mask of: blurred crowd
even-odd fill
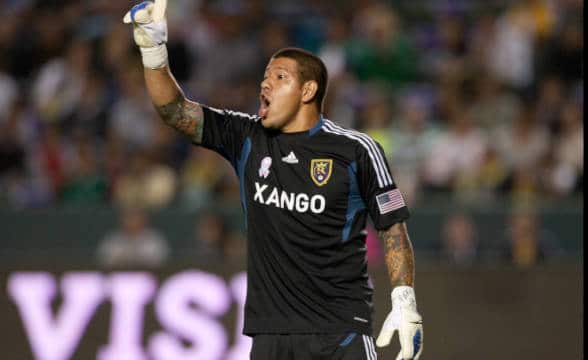
[[[456,209],[507,202],[509,209],[495,244],[480,244],[481,226],[465,211],[446,214],[438,242],[438,253],[446,261],[459,265],[478,263],[490,247],[496,256],[524,268],[560,252],[555,235],[544,230],[536,210],[540,201],[579,198],[583,191],[583,0],[459,0],[396,2],[354,1],[169,0],[168,13],[170,67],[188,97],[211,106],[256,114],[260,80],[269,57],[281,47],[296,46],[313,51],[325,61],[331,78],[324,115],[337,123],[369,133],[384,147],[394,176],[411,208],[432,203],[434,199],[450,200]],[[120,227],[106,234],[96,252],[97,259],[103,266],[161,266],[173,251],[165,235],[150,224],[148,211],[173,206],[205,211],[194,221],[194,252],[211,261],[243,256],[243,235],[208,207],[239,207],[239,188],[232,167],[217,154],[192,145],[160,121],[146,93],[139,54],[132,41],[131,29],[121,21],[132,1],[0,0],[0,208],[19,209],[83,206],[114,206],[120,209]],[[368,256],[373,263],[382,262],[381,247],[372,228],[368,229]]]
[[[239,263],[244,259],[246,242],[243,230],[235,227],[233,223],[227,215],[217,211],[208,209],[197,213],[193,218],[193,223],[184,223],[187,231],[183,233],[184,239],[179,243],[169,238],[169,234],[157,227],[153,222],[148,212],[137,208],[126,208],[119,212],[119,225],[105,233],[100,241],[95,253],[98,265],[107,268],[156,268],[170,263],[171,258],[176,262],[187,261],[191,263],[195,261],[199,264]]]
[[[321,55],[331,75],[325,115],[333,121],[368,133],[383,145],[395,178],[412,207],[439,193],[458,201],[485,203],[504,197],[524,205],[537,200],[575,196],[583,192],[583,0],[461,1],[457,0],[400,2],[352,1],[170,0],[168,14],[170,67],[188,97],[212,106],[256,113],[259,83],[270,54],[285,46],[300,46]],[[2,0],[0,8],[0,206],[12,208],[104,205],[162,208],[171,204],[199,208],[212,201],[238,206],[239,188],[231,167],[215,153],[192,146],[159,120],[146,93],[139,54],[132,42],[131,29],[120,20],[133,2],[97,0],[90,1]]]

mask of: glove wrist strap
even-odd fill
[[[393,308],[397,307],[403,309],[410,309],[416,312],[416,298],[415,293],[413,287],[407,286],[398,286],[393,289],[391,296]]]
[[[163,44],[153,47],[139,47],[142,55],[142,61],[145,68],[156,69],[164,67],[168,64],[168,56],[167,49],[165,44]]]

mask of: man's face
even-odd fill
[[[302,102],[302,84],[298,73],[296,61],[286,57],[271,59],[266,69],[264,75],[264,79],[261,84],[260,101],[260,106],[258,114],[262,119],[262,125],[267,128],[276,129],[281,129],[291,121],[300,109]]]

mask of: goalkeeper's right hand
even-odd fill
[[[126,14],[123,19],[123,23],[132,23],[133,27],[133,34],[135,43],[139,46],[142,56],[143,65],[147,68],[154,69],[161,68],[167,65],[168,59],[166,44],[167,40],[167,25],[165,17],[166,4],[167,0],[157,0],[153,1],[146,1],[134,6]]]
[[[392,300],[392,310],[388,315],[383,325],[380,333],[376,341],[376,346],[381,347],[388,346],[396,330],[398,330],[401,349],[397,356],[396,360],[418,360],[423,350],[423,334],[422,317],[417,313],[415,295],[413,287],[408,286],[398,286],[393,289],[391,296]]]

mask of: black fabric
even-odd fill
[[[376,360],[375,350],[373,346],[373,339],[368,340],[360,334],[354,333],[347,333],[345,334],[298,334],[294,335],[276,334],[261,334],[253,336],[253,343],[250,356],[250,360],[366,360]]]
[[[369,213],[377,229],[386,228],[409,217],[406,206],[381,214],[374,197],[397,188],[393,181],[384,186],[378,183],[383,171],[389,172],[381,148],[367,136],[340,130],[333,133],[333,123],[321,120],[312,130],[298,133],[279,133],[265,129],[256,117],[228,111],[205,109],[204,131],[202,145],[220,153],[233,164],[239,177],[243,207],[246,213],[248,248],[247,262],[248,284],[245,311],[244,333],[248,335],[263,333],[342,333],[353,331],[368,335],[372,335],[372,288],[368,280],[365,237],[365,227]],[[379,157],[379,167],[374,166],[374,160]],[[323,174],[316,168],[322,166]]]

